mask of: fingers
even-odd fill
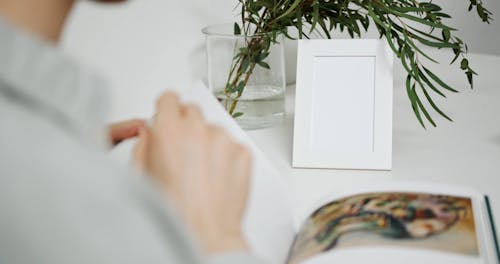
[[[243,170],[250,170],[251,163],[252,159],[252,156],[249,150],[244,146],[240,144],[236,144],[236,146],[234,148],[234,155],[236,158],[240,166]]]
[[[208,134],[210,139],[218,143],[224,142],[228,142],[229,144],[229,138],[226,133],[224,129],[222,127],[214,125],[209,125],[208,128]]]
[[[235,142],[227,132],[221,127],[207,124],[199,107],[191,104],[183,105],[177,95],[171,92],[167,92],[160,97],[157,102],[157,111],[152,131],[155,132],[155,126],[161,127],[162,132],[159,136],[163,137],[166,136],[163,132],[166,126],[175,130],[179,130],[179,126],[184,126],[189,127],[194,134],[198,134],[198,132],[204,134],[209,138],[207,143],[208,143],[212,149],[223,148],[227,150],[228,159],[237,161],[236,165],[244,168],[243,172],[249,170],[251,166],[251,154],[245,147]]]
[[[136,166],[139,170],[144,171],[146,168],[146,162],[148,159],[147,154],[148,134],[148,130],[144,128],[139,131],[138,140],[135,146],[134,145],[133,156],[133,160]]]
[[[167,92],[161,96],[157,101],[156,108],[155,123],[154,121],[153,127],[158,126],[162,127],[169,124],[168,122],[176,123],[180,119],[181,113],[181,106],[180,101],[177,95],[171,92]]]
[[[113,124],[109,127],[109,131],[112,144],[115,145],[119,143],[124,140],[134,137],[138,135],[140,129],[146,127],[146,122],[142,119],[134,119],[130,120]]]
[[[171,92],[167,92],[160,97],[157,102],[155,120],[157,119],[161,121],[169,120],[170,122],[174,122],[182,118],[187,120],[196,122],[200,122],[204,121],[204,119],[200,109],[196,106],[191,104],[183,105],[180,101],[179,97],[175,94]]]
[[[232,163],[233,167],[231,171],[236,172],[231,176],[235,177],[233,183],[235,188],[239,189],[240,195],[241,203],[245,205],[248,201],[249,197],[251,183],[252,165],[252,156],[249,150],[245,147],[239,144],[238,143],[234,150],[233,158]],[[245,207],[241,207],[239,213],[238,211],[240,217],[243,217],[244,213]]]
[[[200,120],[200,121],[204,119],[202,114],[201,111],[198,106],[190,104],[186,104],[188,105],[184,105],[181,110],[181,115],[186,118],[188,119],[195,120]]]
[[[250,171],[252,163],[252,157],[251,153],[248,148],[241,144],[235,141],[227,132],[224,128],[217,126],[209,126],[208,129],[209,139],[211,146],[214,150],[221,149],[227,149],[226,153],[228,160],[231,160],[231,165],[232,163],[236,169],[243,171]]]
[[[180,102],[178,97],[175,93],[171,92],[166,92],[158,98],[156,106],[157,111],[160,112],[167,112],[173,114],[171,115],[178,114],[179,114],[180,108],[179,110],[180,104]]]
[[[251,156],[249,151],[243,146],[237,143],[223,128],[207,124],[199,108],[192,105],[183,105],[177,96],[172,93],[166,93],[159,98],[156,107],[157,111],[152,127],[140,132],[139,140],[135,149],[135,156],[139,166],[145,168],[148,176],[155,178],[169,197],[174,206],[184,218],[186,223],[198,238],[207,251],[215,253],[220,250],[235,250],[235,244],[239,248],[246,248],[241,230],[241,223],[248,198],[251,163]],[[227,241],[236,241],[228,244]]]
[[[252,169],[252,156],[248,148],[234,140],[223,128],[215,126],[210,126],[208,129],[209,133],[208,137],[212,167],[217,168],[219,173],[215,175],[207,174],[211,176],[210,181],[222,181],[221,186],[226,187],[224,186],[230,185],[232,189],[238,193],[230,196],[234,198],[233,202],[243,205],[239,209],[237,216],[242,217],[248,199],[250,182]]]
[[[242,172],[246,172],[246,174],[242,175],[243,183],[247,183],[250,177],[252,166],[252,156],[250,151],[244,146],[240,144],[235,144],[235,145],[232,152],[233,152],[232,157],[233,155],[233,164],[235,169]]]

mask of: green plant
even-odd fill
[[[424,104],[422,98],[441,116],[451,121],[452,119],[439,108],[432,98],[432,93],[444,97],[446,92],[458,92],[425,66],[424,62],[439,63],[420,47],[425,46],[437,49],[450,49],[454,54],[451,65],[459,61],[459,67],[465,74],[472,89],[473,86],[473,76],[478,74],[470,67],[467,57],[467,45],[453,33],[457,31],[443,22],[450,16],[444,12],[440,6],[431,1],[409,0],[238,0],[241,8],[241,22],[234,24],[234,34],[254,37],[246,38],[246,46],[236,52],[224,91],[227,99],[227,111],[236,118],[243,113],[235,113],[236,106],[255,67],[270,68],[265,61],[273,44],[277,42],[278,36],[283,35],[291,39],[295,39],[287,33],[290,26],[298,30],[299,38],[309,38],[310,34],[316,30],[322,31],[326,37],[331,38],[331,32],[338,28],[342,32],[347,31],[352,38],[359,37],[373,24],[378,31],[381,37],[385,39],[400,61],[407,73],[406,88],[414,113],[420,124],[425,127],[424,118],[435,127],[436,123]],[[492,13],[485,9],[481,0],[470,0],[469,11],[475,9],[483,22],[490,22]]]

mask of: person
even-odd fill
[[[0,263],[68,264],[73,263],[178,263],[182,264],[211,263],[219,264],[230,263],[262,263],[250,253],[242,232],[241,224],[248,196],[251,165],[251,155],[245,148],[234,141],[223,129],[207,124],[196,107],[181,104],[175,94],[167,93],[158,98],[155,117],[151,126],[146,127],[143,120],[135,120],[114,125],[106,131],[103,124],[107,104],[105,84],[99,77],[80,67],[56,48],[62,28],[76,0],[0,0]],[[106,147],[134,136],[140,136],[134,152],[135,159],[142,173],[138,173],[111,162],[106,152]],[[123,2],[116,0],[102,0],[98,2]]]

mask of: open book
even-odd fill
[[[301,263],[454,263],[490,263],[497,264],[500,258],[488,198],[481,194],[463,188],[427,183],[395,182],[381,186],[364,187],[331,196],[313,206],[302,222],[290,250],[286,263],[294,264]]]
[[[270,263],[287,263],[291,264],[306,263],[450,263],[460,264],[499,263],[499,255],[492,217],[487,198],[483,195],[467,189],[434,184],[414,183],[394,183],[377,186],[372,185],[334,194],[311,206],[309,211],[300,217],[300,224],[295,224],[290,196],[285,176],[280,174],[239,127],[204,86],[201,84],[181,95],[184,101],[199,105],[208,121],[224,127],[238,140],[250,148],[254,157],[253,177],[248,207],[243,225],[244,231],[253,252]]]

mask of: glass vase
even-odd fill
[[[279,36],[274,39],[270,36],[262,34],[248,35],[234,35],[234,24],[221,24],[206,27],[202,31],[206,37],[206,47],[208,66],[208,83],[211,90],[228,112],[232,115],[243,129],[250,130],[271,127],[283,120],[285,112],[285,90],[286,86],[284,52],[284,38]]]

